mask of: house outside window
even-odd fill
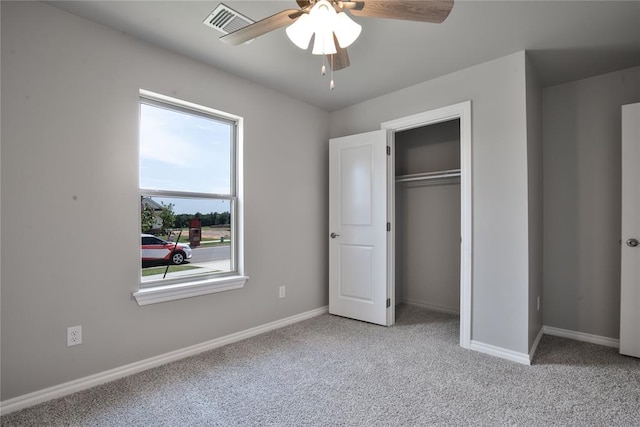
[[[142,306],[139,296],[152,294],[151,290],[170,285],[174,288],[187,289],[182,285],[197,284],[199,294],[215,292],[216,284],[226,291],[232,281],[232,288],[241,283],[232,280],[241,277],[241,220],[239,214],[239,143],[242,118],[202,106],[141,90],[139,117],[139,138],[140,150],[139,163],[140,249],[140,289],[134,295]],[[203,285],[208,291],[203,293]]]

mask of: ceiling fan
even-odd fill
[[[329,63],[332,71],[344,69],[350,65],[349,57],[346,49],[360,34],[361,27],[347,16],[346,12],[358,17],[384,18],[434,23],[442,23],[448,16],[453,6],[453,0],[365,0],[351,1],[329,0],[295,0],[300,9],[287,9],[223,36],[219,39],[231,45],[239,45],[272,31],[287,26],[287,34],[293,43],[303,49],[307,49],[313,35],[315,34],[313,54],[329,57]],[[323,75],[325,70],[323,62]]]

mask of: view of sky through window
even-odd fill
[[[140,188],[226,195],[231,194],[231,151],[234,126],[230,123],[183,112],[175,111],[142,103],[141,108],[140,135]],[[174,204],[175,214],[200,212],[205,213],[215,211],[220,212],[229,211],[229,203],[225,201],[207,201],[204,207],[201,200],[174,198],[169,199],[153,198],[157,201]]]

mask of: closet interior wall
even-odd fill
[[[445,312],[460,313],[460,263],[461,207],[460,178],[455,176],[440,177],[436,175],[427,179],[403,180],[408,175],[460,170],[460,120],[456,119],[395,133],[396,215],[396,302],[417,305]]]

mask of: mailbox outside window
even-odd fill
[[[191,247],[196,247],[200,245],[201,237],[201,221],[198,219],[189,219],[189,243]]]

